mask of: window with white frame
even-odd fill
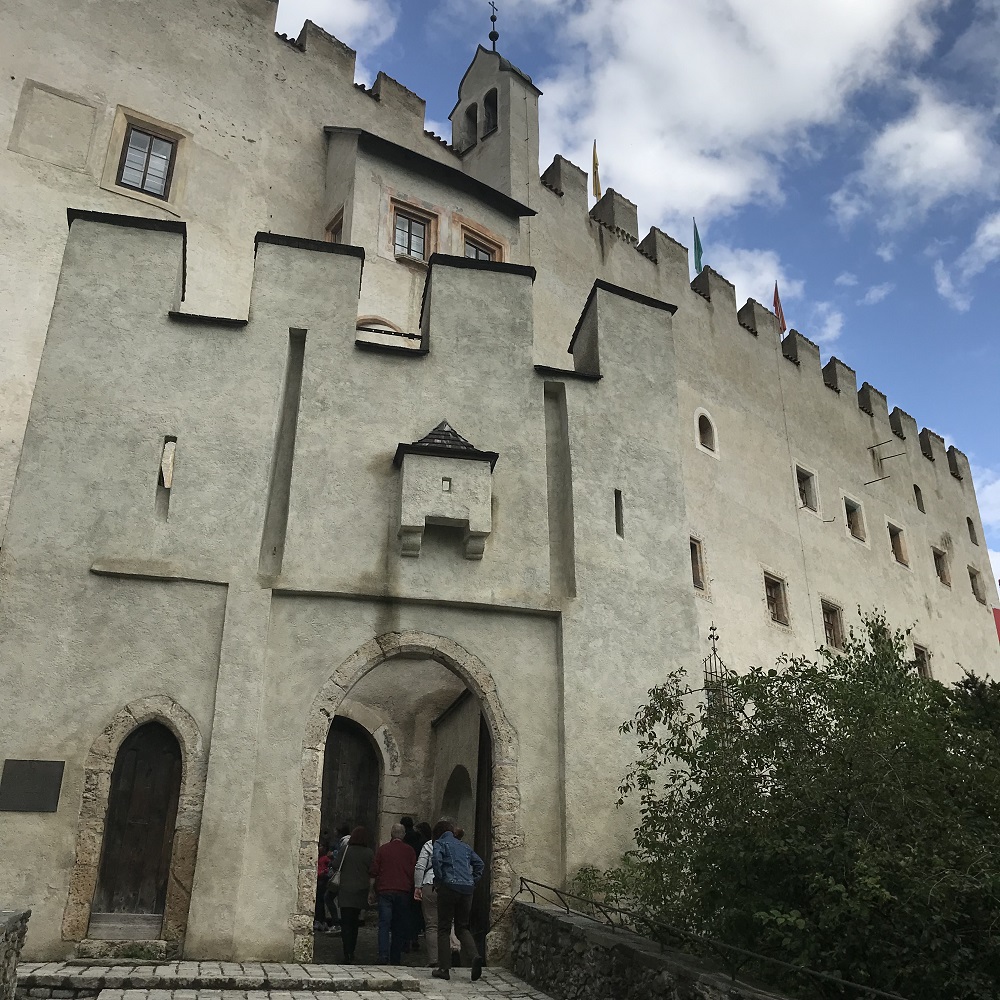
[[[826,645],[834,649],[843,649],[843,627],[842,608],[824,599],[821,603],[821,607]]]
[[[845,496],[844,499],[844,506],[847,528],[852,537],[860,541],[866,541],[866,536],[863,511],[861,504]]]
[[[789,619],[786,584],[784,580],[765,571],[763,578],[766,602],[770,618],[778,624],[789,625]]]

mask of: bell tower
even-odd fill
[[[530,204],[530,191],[539,178],[538,98],[541,93],[528,76],[495,51],[479,47],[459,86],[458,101],[449,117],[452,124],[452,144],[463,158],[463,169],[472,176],[524,204]]]

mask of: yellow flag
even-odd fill
[[[593,145],[593,169],[592,173],[593,189],[593,194],[596,199],[600,199],[602,195],[599,173],[599,166],[596,142],[596,138]]]

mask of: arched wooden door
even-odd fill
[[[113,771],[97,886],[91,910],[89,937],[122,939],[157,939],[160,935],[166,899],[182,772],[181,750],[176,738],[167,727],[157,722],[149,722],[135,729],[120,746]]]
[[[357,826],[366,826],[373,848],[378,840],[379,799],[381,772],[380,762],[370,735],[364,727],[346,718],[338,716],[333,719],[327,738],[324,762],[321,829],[333,841],[339,827],[346,826],[353,830]]]

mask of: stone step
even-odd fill
[[[146,1000],[145,993],[156,992],[155,1000],[167,1000],[167,994],[185,991],[190,995],[191,991],[232,992],[235,1000],[251,993],[300,993],[311,998],[323,993],[396,992],[418,992],[421,984],[415,976],[399,968],[379,966],[355,966],[258,963],[178,962],[153,965],[129,964],[81,964],[77,961],[21,966],[18,970],[17,996],[29,1000],[83,1000],[107,993],[106,1000],[129,994],[124,1000]]]

